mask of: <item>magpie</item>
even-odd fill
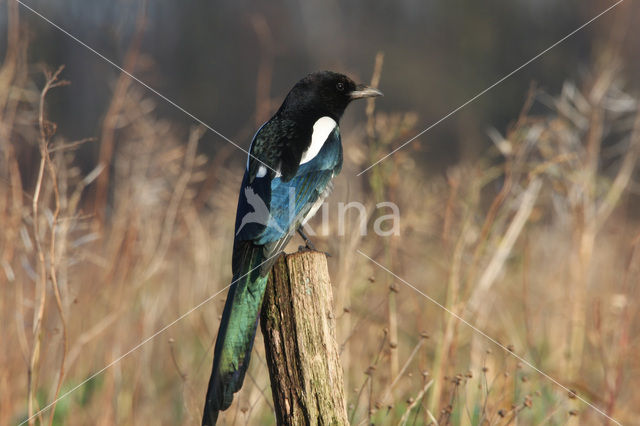
[[[307,243],[307,247],[312,247],[301,228],[316,212],[332,188],[331,181],[341,170],[343,160],[341,139],[338,123],[351,100],[383,95],[375,88],[355,84],[348,76],[328,71],[311,73],[294,85],[273,117],[261,126],[253,138],[251,145],[238,200],[232,261],[233,280],[228,293],[215,344],[213,365],[205,402],[202,424],[212,426],[216,423],[219,411],[227,409],[232,403],[234,394],[241,389],[249,363],[266,285],[272,264],[297,230]]]

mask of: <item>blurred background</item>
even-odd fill
[[[366,173],[356,174],[615,3],[608,1],[513,1],[281,2],[99,0],[25,0],[41,17],[12,0],[0,0],[0,314],[5,351],[0,352],[0,424],[18,424],[126,353],[136,345],[229,284],[236,197],[247,155],[44,20],[48,19],[247,150],[257,127],[271,116],[293,84],[309,72],[330,69],[379,86],[385,97],[350,107],[341,124],[346,162],[329,203],[333,216],[315,244],[329,252],[349,414],[352,424],[607,424],[608,418],[577,399],[573,392],[624,424],[638,424],[640,398],[633,386],[640,379],[638,293],[640,275],[639,176],[636,165],[640,152],[638,4],[627,0]],[[37,424],[198,424],[211,365],[212,349],[225,296],[223,292],[32,420]],[[231,408],[221,416],[221,424],[274,424],[262,339],[258,335],[248,379]],[[567,393],[358,254],[358,248],[573,390]],[[401,236],[380,238],[371,231],[382,201],[392,201],[400,207]],[[346,235],[338,235],[335,204],[357,200],[367,206],[369,235],[360,235],[359,218],[353,210]]]

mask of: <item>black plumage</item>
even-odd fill
[[[227,298],[215,345],[213,366],[205,403],[202,425],[215,425],[219,411],[228,408],[233,399],[233,394],[241,388],[249,362],[261,306],[270,268],[291,237],[323,201],[330,191],[332,178],[340,172],[342,165],[342,148],[338,123],[346,107],[353,99],[381,95],[380,91],[362,85],[358,86],[347,76],[329,71],[308,74],[293,87],[274,116],[261,127],[253,138],[238,201],[232,264],[233,280]]]

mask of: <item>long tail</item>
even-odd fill
[[[249,363],[258,322],[260,310],[268,278],[268,269],[259,266],[264,262],[263,248],[247,242],[240,243],[239,247],[234,248],[234,281],[230,288],[220,324],[215,346],[213,366],[208,388],[203,414],[202,425],[212,426],[216,423],[219,411],[227,409],[233,401],[233,394],[241,388]]]

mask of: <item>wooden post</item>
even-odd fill
[[[280,257],[274,266],[268,283],[261,315],[261,326],[264,340],[277,421],[278,425],[348,425],[345,400],[343,374],[339,359],[336,338],[332,291],[325,254],[313,251],[302,251]]]

